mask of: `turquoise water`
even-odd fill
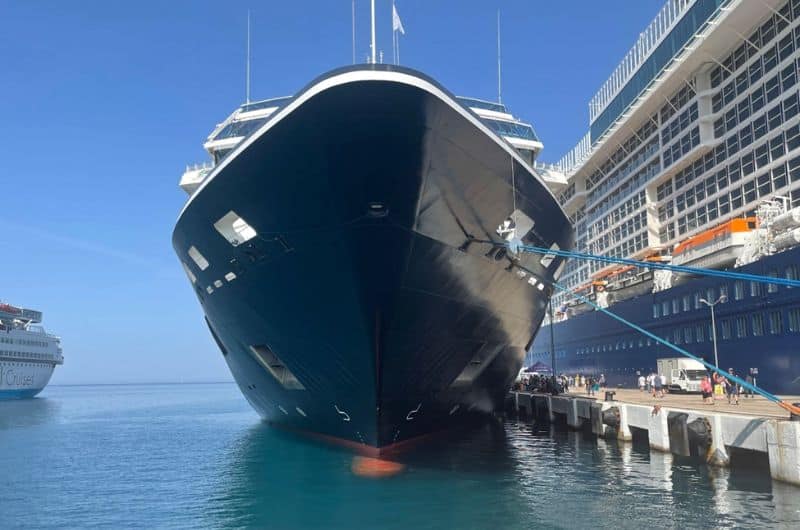
[[[39,399],[0,402],[0,528],[140,527],[144,528],[233,527],[284,528],[492,528],[629,528],[800,526],[800,489],[774,482],[760,470],[730,472],[676,461],[671,456],[593,439],[577,433],[545,428],[539,431],[522,424],[494,422],[429,445],[401,458],[407,469],[395,478],[374,480],[352,474],[352,454],[272,430],[255,416],[234,385],[172,385],[48,387]]]

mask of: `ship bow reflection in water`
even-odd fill
[[[39,399],[0,404],[0,488],[4,527],[26,526],[40,528],[84,527],[89,524],[110,527],[404,528],[643,528],[658,523],[665,527],[799,526],[800,522],[800,489],[771,481],[763,471],[711,469],[642,448],[599,441],[579,433],[493,421],[440,438],[396,458],[404,470],[390,478],[365,478],[352,472],[354,454],[268,427],[253,413],[232,384],[71,387],[48,387]]]

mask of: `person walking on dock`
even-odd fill
[[[713,405],[714,403],[712,391],[712,386],[710,381],[707,376],[703,376],[700,384],[700,388],[703,399],[703,403]]]
[[[654,374],[653,381],[653,394],[652,394],[654,398],[662,398],[664,397],[661,377],[657,374]]]
[[[638,386],[640,390],[640,392],[644,392],[645,390],[646,383],[646,379],[644,375],[639,375],[638,380]]]
[[[712,380],[713,396],[715,400],[720,398],[723,394],[723,384],[724,378],[717,372],[713,372],[712,376]]]
[[[728,404],[731,404],[732,399],[735,400],[733,404],[738,405],[739,403],[739,386],[733,379],[725,378],[724,382],[726,386],[726,391]],[[735,376],[733,368],[729,368],[728,372],[731,376]]]

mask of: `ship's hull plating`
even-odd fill
[[[180,217],[173,236],[174,249],[196,276],[196,290],[211,330],[243,394],[263,417],[286,428],[315,433],[376,451],[446,427],[450,419],[474,409],[489,411],[496,406],[524,360],[525,352],[541,322],[550,292],[529,283],[531,277],[550,280],[561,261],[543,267],[538,257],[526,256],[516,262],[483,240],[502,241],[495,231],[516,207],[537,223],[525,240],[537,245],[571,247],[573,234],[567,220],[546,187],[521,164],[464,109],[455,109],[433,81],[395,71],[377,79],[356,79],[359,73],[345,73],[347,81],[336,85],[337,74],[311,84],[297,99],[313,94],[241,149],[192,199]],[[234,248],[212,225],[233,210],[259,233],[256,238]],[[269,352],[301,383],[284,385],[253,355],[253,348]],[[196,247],[211,264],[201,272],[186,254],[190,246]],[[231,282],[224,279],[229,271],[237,275]],[[207,291],[219,279],[224,285]]]
[[[696,298],[717,299],[723,286],[726,290],[728,302],[717,305],[715,311],[719,364],[722,369],[734,368],[743,378],[753,367],[758,369],[757,384],[774,393],[800,396],[800,316],[800,289],[765,285],[755,288],[748,282],[733,282],[711,277],[689,279],[670,289],[654,294],[650,293],[613,304],[608,310],[714,364],[710,309],[696,302]],[[677,352],[660,345],[600,312],[593,311],[575,316],[554,326],[553,335],[557,357],[556,369],[559,373],[594,375],[604,374],[610,385],[634,387],[639,373],[655,371],[657,358],[678,356]],[[799,247],[771,256],[736,270],[750,274],[797,278],[800,251]],[[536,338],[532,350],[533,360],[550,359],[550,328],[544,327]],[[659,307],[657,318],[654,313],[656,303]],[[665,303],[668,314],[664,314]]]
[[[0,360],[0,399],[11,399],[30,398],[35,396],[42,391],[49,381],[55,368],[54,364],[29,361]]]

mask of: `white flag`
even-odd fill
[[[401,20],[399,16],[395,5],[393,5],[393,30],[399,32],[404,35],[405,33],[403,25]]]

